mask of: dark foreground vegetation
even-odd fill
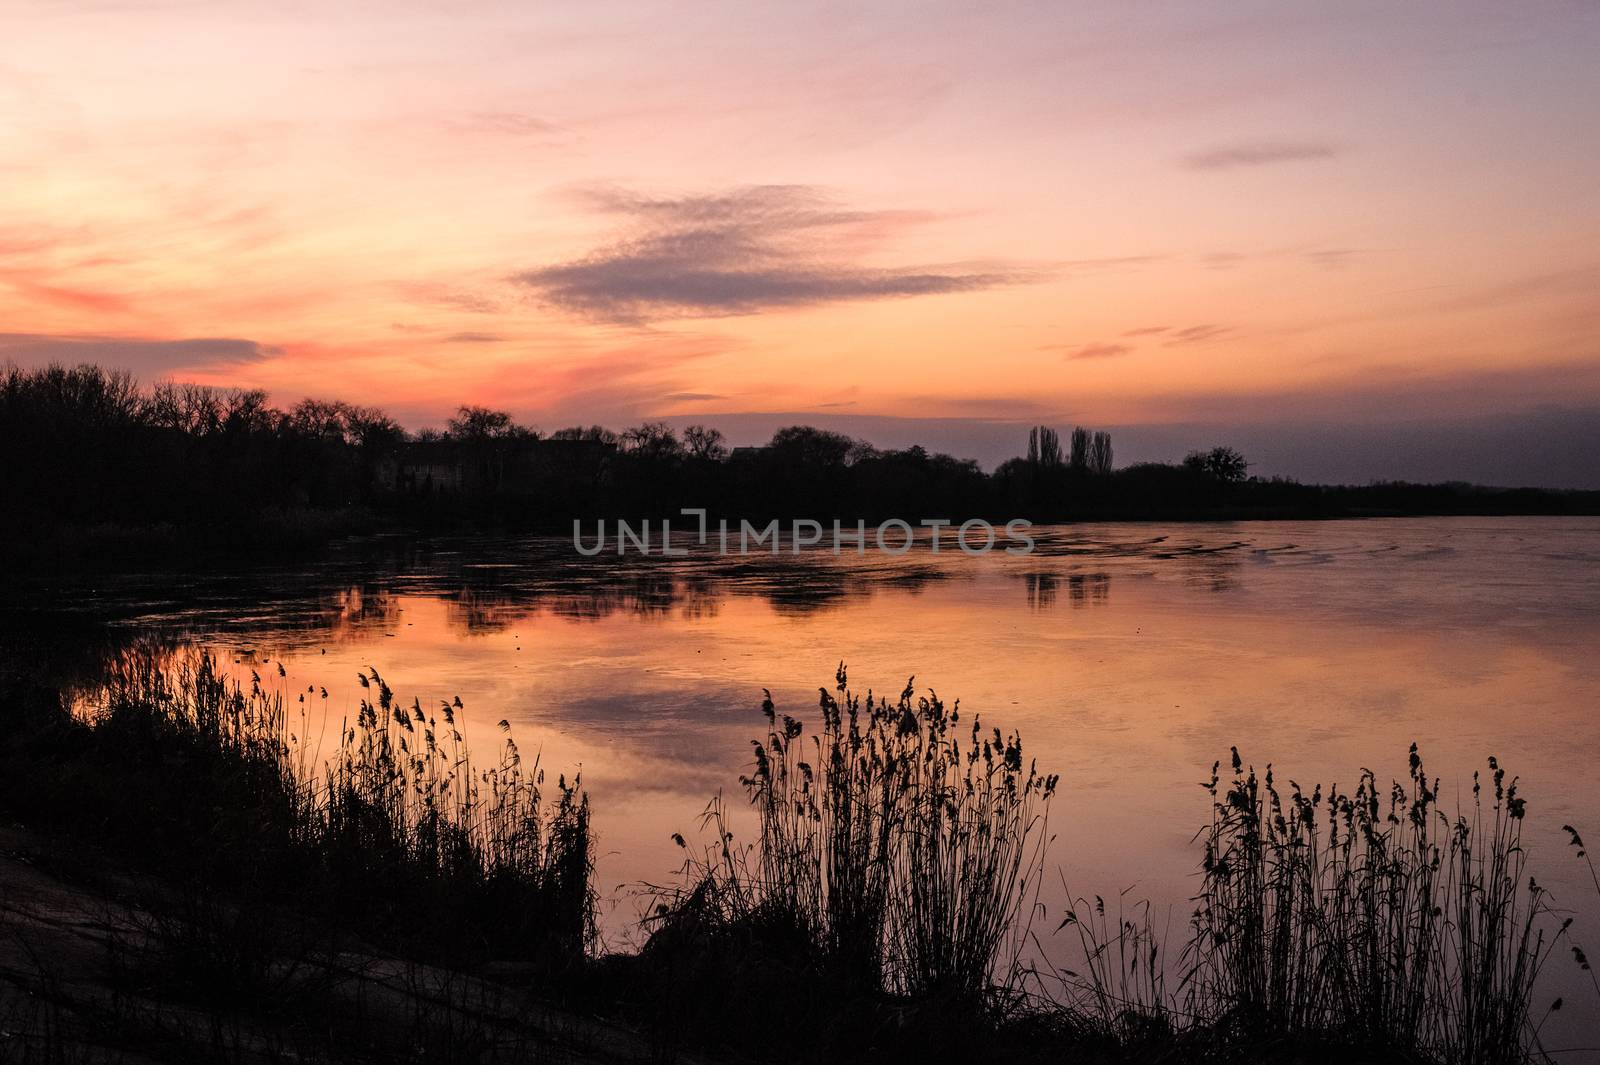
[[[408,433],[381,411],[340,401],[305,400],[287,411],[271,406],[265,393],[176,384],[142,387],[125,374],[89,366],[0,370],[0,494],[11,516],[0,534],[15,565],[237,548],[297,548],[347,534],[402,529],[543,529],[570,532],[572,519],[677,517],[682,506],[706,507],[713,517],[867,520],[933,517],[1037,520],[1333,517],[1390,514],[1600,514],[1600,493],[1489,489],[1457,484],[1320,486],[1250,477],[1247,459],[1225,446],[1193,453],[1178,464],[1145,463],[1117,468],[1110,434],[1077,427],[1064,442],[1045,426],[1029,433],[1026,453],[985,474],[975,463],[915,447],[887,451],[834,432],[799,425],[781,430],[763,447],[730,448],[716,428],[692,425],[680,433],[659,422],[616,432],[595,425],[539,433],[499,411],[464,406],[443,432]]]
[[[713,801],[700,842],[684,837],[684,878],[646,891],[645,944],[634,954],[607,954],[595,938],[588,806],[578,780],[548,782],[504,734],[488,762],[470,755],[460,706],[405,704],[372,672],[355,718],[318,743],[305,730],[320,712],[321,689],[284,693],[271,675],[235,686],[208,657],[144,649],[118,655],[87,698],[69,702],[18,665],[0,672],[0,799],[7,823],[0,869],[6,946],[0,954],[0,1056],[9,1061],[303,1062],[784,1061],[1351,1061],[1494,1063],[1543,1060],[1536,976],[1552,957],[1575,951],[1527,871],[1517,782],[1492,761],[1464,809],[1446,809],[1414,749],[1408,780],[1385,787],[1368,772],[1351,792],[1285,786],[1234,756],[1211,774],[1212,819],[1199,835],[1200,877],[1188,934],[1172,947],[1145,921],[1081,899],[1067,915],[1040,913],[1039,887],[1050,870],[1048,814],[1061,782],[1034,766],[1020,740],[909,684],[896,698],[853,695],[844,672],[819,697],[815,730],[763,703],[764,730],[742,783],[757,825],[751,840],[734,838],[731,809]],[[1064,960],[1051,928],[1077,948]]]

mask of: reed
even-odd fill
[[[1084,1038],[1119,1047],[1131,1048],[1146,1044],[1168,1044],[1187,1021],[1169,984],[1165,952],[1167,937],[1155,927],[1149,902],[1143,901],[1129,905],[1126,892],[1118,896],[1113,913],[1102,896],[1073,897],[1057,932],[1071,928],[1075,934],[1079,969],[1036,970],[1035,978],[1055,978],[1043,997],[1064,1007],[1068,1027]],[[1038,953],[1043,956],[1050,953],[1041,945]]]
[[[360,675],[363,696],[354,722],[342,723],[336,751],[319,766],[303,738],[310,728],[309,691],[298,695],[299,713],[292,718],[282,692],[268,690],[255,672],[248,687],[227,678],[207,652],[189,651],[174,656],[142,647],[119,655],[109,666],[103,696],[88,716],[94,730],[105,730],[131,759],[145,751],[181,749],[183,765],[206,767],[194,798],[213,810],[206,845],[238,850],[232,857],[252,868],[276,862],[278,873],[313,877],[323,895],[341,907],[338,919],[408,930],[408,946],[424,941],[414,909],[437,906],[447,917],[433,943],[566,965],[581,957],[596,940],[589,807],[579,781],[559,777],[550,796],[538,760],[526,766],[505,721],[498,759],[486,765],[474,764],[462,730],[459,699],[425,712],[418,701],[404,707],[376,669]]]
[[[994,989],[1012,985],[1043,866],[1047,810],[1058,780],[1025,761],[1020,736],[984,730],[976,714],[965,724],[958,704],[947,704],[931,691],[919,697],[909,681],[897,699],[851,693],[842,663],[833,690],[819,689],[820,729],[808,736],[802,721],[778,713],[769,692],[762,705],[766,736],[753,742],[753,769],[741,780],[759,822],[753,847],[734,848],[719,799],[707,813],[719,839],[705,857],[686,866],[687,888],[666,892],[654,918],[657,924],[752,922],[783,932],[780,938],[845,986],[920,1000],[940,999],[977,1004]]]
[[[1529,876],[1521,836],[1526,807],[1515,780],[1491,757],[1486,779],[1474,774],[1469,805],[1446,812],[1413,744],[1407,780],[1382,788],[1372,771],[1363,771],[1353,792],[1318,786],[1307,792],[1291,780],[1284,794],[1270,766],[1260,776],[1233,751],[1228,780],[1217,762],[1208,784],[1213,816],[1201,833],[1203,857],[1187,942],[1176,965],[1179,986],[1168,989],[1147,912],[1110,930],[1101,903],[1088,913],[1076,906],[1063,924],[1077,927],[1087,965],[1062,975],[1078,1010],[1087,1002],[1098,1028],[1125,1037],[1155,1029],[1210,1046],[1253,1047],[1286,1043],[1362,1048],[1400,1059],[1472,1064],[1528,1061],[1538,1047],[1532,1007],[1536,979],[1571,922],[1555,922],[1542,888]]]
[[[1593,888],[1595,902],[1600,903],[1600,875],[1582,837],[1576,828],[1569,824],[1562,826],[1576,859],[1582,862],[1590,884]],[[1569,945],[1572,960],[1584,975],[1594,992],[1593,1008],[1600,1009],[1600,981],[1586,952],[1580,943],[1572,941]]]

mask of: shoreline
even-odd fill
[[[387,520],[381,512],[365,510],[310,512],[304,521],[285,523],[296,527],[295,535],[265,537],[260,528],[181,526],[165,523],[143,526],[61,526],[48,530],[32,528],[26,538],[0,533],[0,594],[10,587],[36,583],[41,575],[88,575],[141,566],[154,573],[177,568],[190,572],[318,557],[333,547],[395,543],[424,544],[462,539],[571,539],[574,521],[589,529],[602,518],[584,517],[553,522],[422,524],[406,527]],[[1338,511],[1243,509],[1140,514],[1110,512],[1030,519],[1034,528],[1086,525],[1219,525],[1294,522],[1317,524],[1346,521],[1379,522],[1388,520],[1502,518],[1568,519],[1600,518],[1600,492],[1582,494],[1585,505],[1575,508],[1418,510],[1355,509]],[[729,523],[804,520],[726,517]],[[998,530],[1010,518],[988,517]],[[830,554],[821,545],[802,554]],[[681,521],[681,515],[666,514],[666,521]],[[912,549],[924,545],[919,537]],[[662,517],[642,518],[653,523]]]

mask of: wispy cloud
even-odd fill
[[[859,256],[903,228],[928,218],[917,212],[857,210],[842,206],[815,189],[804,186],[753,186],[717,194],[655,199],[617,190],[591,190],[583,196],[591,208],[627,219],[621,238],[580,260],[534,268],[512,278],[550,304],[593,320],[636,324],[665,318],[745,315],[771,309],[971,291],[1034,280],[1028,272],[1013,267],[933,266],[875,267],[848,260],[848,252]]]
[[[137,374],[162,374],[175,370],[226,365],[235,366],[258,362],[282,354],[281,348],[239,338],[200,338],[160,339],[87,335],[0,333],[0,359],[26,365],[94,363],[128,370]]]
[[[1268,139],[1219,145],[1198,151],[1185,157],[1184,165],[1191,169],[1210,170],[1261,166],[1287,162],[1329,159],[1340,153],[1340,147],[1330,142],[1302,140],[1272,140]]]
[[[1112,343],[1092,343],[1067,353],[1066,358],[1070,360],[1087,360],[1116,357],[1130,353],[1133,349],[1128,345]]]
[[[405,282],[396,286],[403,298],[416,304],[436,306],[476,314],[497,314],[505,309],[504,304],[493,296],[469,290],[431,282]]]
[[[1211,324],[1203,324],[1180,329],[1173,333],[1165,343],[1169,346],[1207,342],[1218,338],[1231,331],[1231,327]]]
[[[1304,253],[1304,259],[1313,265],[1329,270],[1341,268],[1348,264],[1351,259],[1361,253],[1354,249],[1344,248],[1328,248],[1308,251]]]

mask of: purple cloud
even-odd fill
[[[981,270],[931,266],[867,267],[845,261],[836,249],[872,243],[927,216],[909,212],[856,210],[841,206],[814,189],[803,186],[754,186],[716,194],[657,199],[616,190],[589,191],[584,198],[591,207],[629,220],[621,238],[582,259],[530,269],[511,278],[548,303],[593,320],[638,324],[664,318],[746,315],[770,309],[972,291],[1034,280],[1022,270],[1004,268]]]
[[[1286,162],[1328,159],[1340,154],[1340,147],[1327,142],[1312,141],[1257,140],[1216,146],[1193,153],[1183,159],[1186,167],[1198,170],[1210,170],[1260,166]]]

